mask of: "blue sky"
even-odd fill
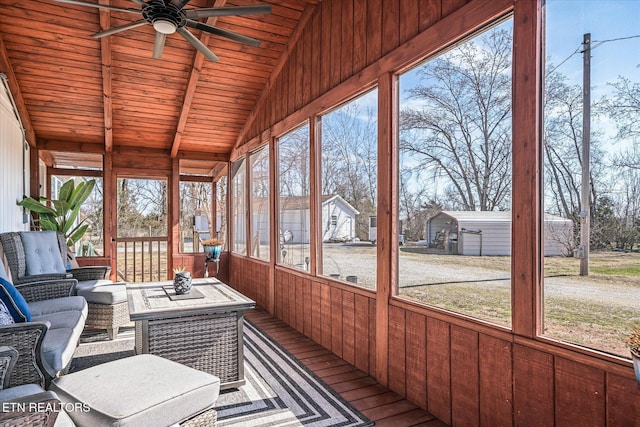
[[[599,45],[601,41],[640,36],[640,0],[548,0],[546,8],[546,55],[556,66],[578,49],[582,49],[583,33],[591,33],[592,43],[592,83],[593,97],[607,91],[606,82],[614,80],[620,75],[624,75],[634,81],[640,80],[640,70],[637,66],[640,62],[640,37],[624,40],[608,41]],[[574,82],[582,84],[583,56],[579,52],[557,68]]]

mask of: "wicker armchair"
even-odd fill
[[[43,387],[49,384],[56,373],[47,371],[42,359],[41,347],[43,339],[49,328],[49,324],[41,321],[34,321],[0,326],[0,343],[12,347],[18,352],[9,385],[14,386],[25,384],[38,384]],[[74,287],[77,281],[73,279],[63,279],[61,280],[28,283],[16,286],[27,302],[40,301],[71,296]]]
[[[30,231],[32,232],[8,232],[0,234],[0,241],[14,284],[26,284],[48,280],[71,278],[77,280],[77,287],[74,291],[74,295],[84,296],[89,306],[89,311],[85,326],[93,328],[107,329],[109,337],[113,339],[117,334],[120,326],[129,322],[128,305],[126,301],[126,288],[122,285],[115,285],[109,278],[111,266],[100,266],[78,267],[66,269],[69,261],[74,259],[69,255],[65,236],[61,233],[57,233],[51,245],[51,236],[46,234],[51,232]],[[38,261],[39,255],[34,257],[33,251],[26,255],[26,247],[23,240],[27,238],[34,239],[38,242],[42,241],[42,245],[49,250],[55,250],[57,263],[60,267],[59,272],[43,274],[28,274],[30,259]]]
[[[54,425],[60,411],[61,403],[55,393],[44,390],[38,386],[31,384],[8,389],[10,379],[15,373],[14,368],[20,353],[12,346],[0,346],[0,403],[3,409],[0,413],[0,427],[25,427],[29,426],[38,427],[49,427]]]

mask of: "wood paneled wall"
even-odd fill
[[[447,424],[465,426],[481,425],[488,426],[640,426],[640,391],[633,376],[632,369],[559,346],[519,337],[508,331],[457,318],[411,303],[393,300],[389,306],[388,387],[425,409]],[[283,268],[275,267],[275,309],[272,314],[340,357],[372,376],[376,376],[376,296],[370,292]],[[259,306],[265,307],[268,288],[269,265],[262,262],[232,255],[230,269],[232,286],[256,301]]]
[[[284,268],[275,267],[275,301],[273,315],[325,347],[351,364],[368,373],[374,373],[375,362],[376,312],[376,301],[374,292],[330,282],[324,278],[314,277]],[[244,257],[231,255],[230,268],[230,285],[252,299],[261,307],[267,307],[269,287],[269,264]]]
[[[297,44],[293,47],[289,58],[275,82],[261,109],[255,116],[251,127],[247,134],[247,139],[258,136],[266,129],[299,111],[311,102],[359,73],[433,24],[466,4],[469,0],[332,0],[319,3],[302,33]],[[330,101],[324,108],[334,107]],[[293,126],[300,123],[289,123]]]
[[[378,275],[378,293],[357,289],[327,279],[238,256],[231,255],[229,283],[288,324],[451,425],[519,426],[640,425],[640,394],[629,361],[538,338],[540,302],[539,220],[540,216],[539,159],[541,35],[542,21],[542,0],[420,0],[326,0],[318,4],[260,110],[256,112],[249,135],[253,135],[231,155],[236,159],[264,141],[264,134],[276,136],[366,88],[378,85],[380,92],[393,90],[391,74],[510,11],[514,17],[514,125],[513,140],[514,182],[514,229],[512,271],[513,330],[505,329],[392,297],[394,245],[378,245]],[[391,224],[384,233],[393,237],[393,181],[379,176],[382,206],[378,210],[378,221]],[[393,130],[379,130],[381,152],[393,152]],[[398,171],[384,164],[381,173],[391,175]],[[394,108],[387,98],[380,107]],[[383,115],[382,126],[392,126]]]

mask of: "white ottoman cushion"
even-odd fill
[[[55,392],[63,403],[83,403],[89,406],[91,410],[68,412],[76,425],[89,426],[119,426],[152,427],[167,426],[184,421],[205,410],[214,406],[219,394],[220,380],[212,375],[154,355],[143,354],[110,362],[57,378],[52,383],[50,390]]]

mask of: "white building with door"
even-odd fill
[[[357,210],[339,195],[332,195],[328,196],[323,196],[321,209],[322,213],[322,221],[321,230],[323,242],[340,241],[351,241],[356,235],[356,215],[360,214]]]
[[[482,255],[511,255],[511,211],[442,211],[428,220],[426,226],[426,238],[430,247],[441,248],[452,254],[481,256]],[[568,255],[573,242],[573,222],[569,219],[545,213],[544,228],[544,256],[551,256]]]
[[[338,241],[350,241],[356,237],[356,216],[360,212],[339,195],[322,195],[321,237],[323,242]],[[310,220],[309,201],[308,197],[291,196],[293,197],[280,197],[279,202],[279,225],[281,233],[286,234],[286,243],[306,243],[310,241]],[[262,224],[269,224],[257,218],[256,222],[259,226],[259,235],[268,235],[269,230],[264,227],[260,228]],[[255,209],[254,212],[258,215],[268,215],[268,209],[264,210]]]

